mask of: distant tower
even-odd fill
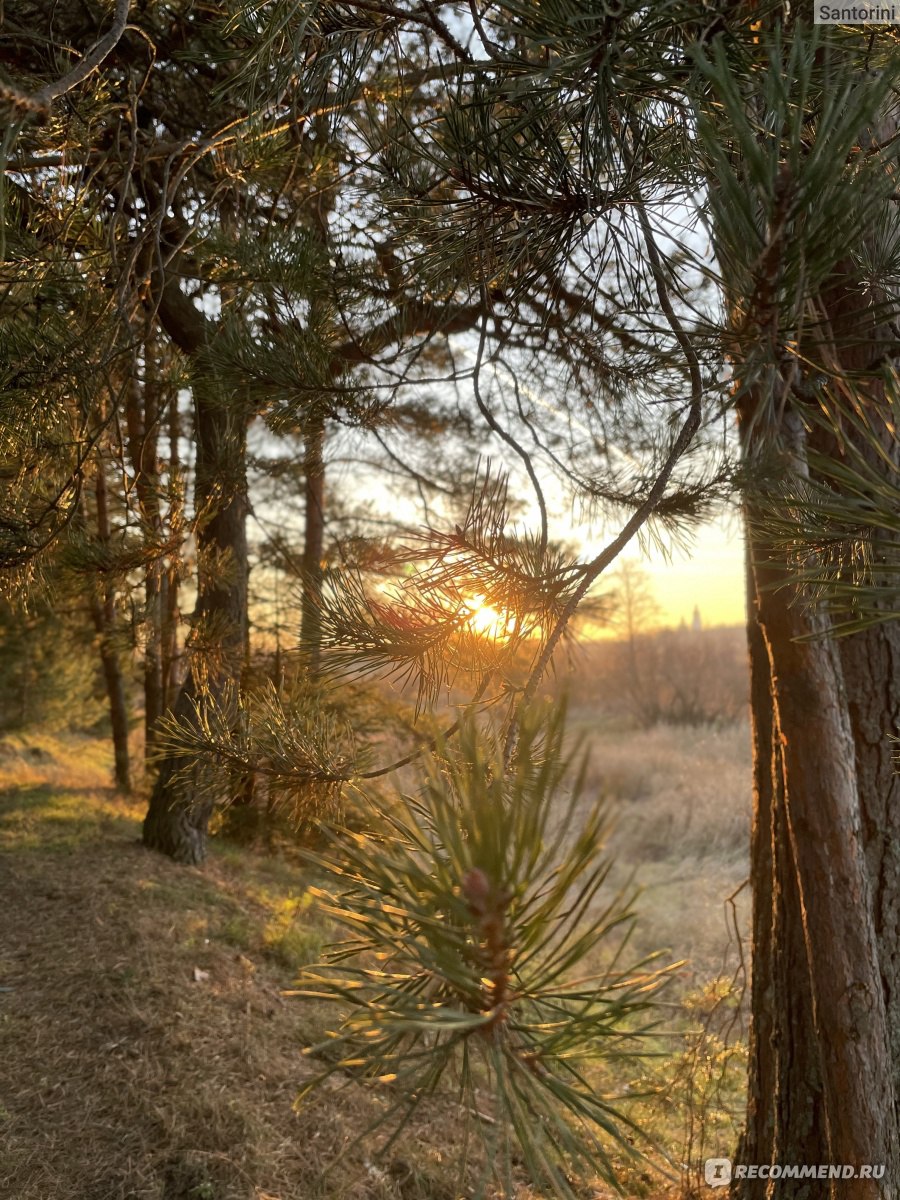
[[[700,632],[702,629],[702,621],[699,606],[695,605],[693,612],[691,624],[691,628],[693,632]]]

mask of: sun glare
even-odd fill
[[[504,615],[495,608],[487,603],[484,596],[476,595],[467,599],[465,603],[469,613],[468,622],[474,632],[492,638],[506,638],[512,633],[513,619]]]

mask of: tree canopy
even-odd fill
[[[815,26],[786,6],[503,1],[492,5],[274,0],[266,5],[132,7],[122,0],[111,16],[82,5],[26,3],[4,27],[4,156],[0,560],[19,585],[57,569],[82,581],[101,649],[122,786],[128,783],[120,637],[124,613],[140,590],[147,738],[157,757],[144,841],[180,859],[201,862],[214,806],[250,794],[256,778],[299,809],[434,756],[421,799],[392,825],[399,841],[348,868],[340,918],[366,924],[369,950],[394,936],[369,910],[382,893],[417,931],[413,959],[447,985],[433,1010],[469,1034],[507,1026],[509,960],[453,959],[422,912],[420,855],[440,863],[454,938],[461,896],[483,942],[515,925],[503,870],[468,853],[493,827],[474,824],[465,854],[447,846],[452,818],[497,781],[497,811],[534,857],[546,812],[528,805],[556,784],[561,738],[534,739],[534,702],[560,644],[633,538],[681,538],[724,503],[740,503],[746,516],[757,771],[754,1053],[746,1150],[776,1162],[785,1148],[841,1162],[894,1160],[900,1069],[888,1018],[896,1004],[891,928],[899,890],[872,866],[885,855],[890,826],[873,816],[892,704],[864,719],[873,695],[860,670],[861,647],[886,672],[897,602],[897,53],[891,27]],[[251,670],[248,521],[265,477],[303,484],[302,627],[290,689]],[[419,491],[422,527],[388,514],[386,532],[328,544],[328,440],[348,428]],[[413,686],[410,752],[377,756],[332,696],[337,682],[379,674]],[[383,1073],[400,1046],[425,1046],[420,1089],[438,1077],[441,1045],[407,1023],[422,980],[414,971],[373,1000],[381,1022],[366,1066]],[[502,1046],[541,1079],[530,1053],[546,1059],[550,1090],[569,1115],[607,1133],[607,1114],[562,1082],[570,1042],[536,1050],[513,1038]],[[759,1114],[760,1097],[795,1068],[765,1031],[804,1030],[803,1119]],[[558,1110],[515,1090],[501,1056],[492,1065],[519,1141]],[[565,1194],[570,1125],[562,1124],[534,1170]],[[595,544],[574,545],[559,517],[561,497],[604,531]],[[177,607],[192,553],[195,603],[180,670]],[[592,1004],[570,993],[557,1003],[574,1051]],[[435,736],[435,711],[448,695],[469,710]],[[472,965],[486,968],[493,990],[472,999]],[[868,1024],[845,1012],[849,993],[859,994]],[[869,1180],[853,1196],[880,1194]]]

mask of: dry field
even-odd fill
[[[716,728],[658,728],[647,731],[592,731],[589,722],[575,718],[572,726],[585,736],[590,760],[589,778],[594,794],[607,796],[612,827],[610,850],[616,861],[616,879],[633,876],[640,889],[638,939],[642,950],[667,949],[675,958],[688,960],[684,978],[701,983],[714,975],[736,970],[742,949],[735,936],[735,915],[742,942],[746,938],[749,913],[748,869],[750,813],[750,736],[747,724]]]
[[[300,966],[316,957],[326,936],[308,900],[308,876],[294,863],[220,844],[204,870],[183,868],[143,851],[138,842],[140,805],[128,805],[104,786],[109,766],[104,746],[87,740],[7,739],[0,750],[0,1197],[19,1200],[454,1200],[462,1127],[450,1102],[433,1101],[385,1157],[375,1162],[359,1136],[386,1100],[348,1080],[295,1112],[294,1095],[318,1065],[299,1051],[321,1039],[333,1014],[282,995]],[[623,1093],[671,1156],[675,1176],[681,1159],[728,1144],[740,1103],[740,1046],[730,1049],[722,1029],[734,1026],[735,1000],[718,978],[734,968],[722,902],[745,875],[749,767],[746,730],[701,733],[658,730],[648,734],[592,733],[591,789],[607,794],[618,825],[611,844],[621,882],[633,872],[644,888],[636,943],[642,951],[664,947],[689,962],[671,992],[667,1026],[653,1048],[658,1055],[639,1077],[598,1079],[598,1085]],[[681,1191],[653,1171],[633,1171],[625,1178],[627,1195],[660,1197]],[[601,1187],[588,1187],[585,1198],[607,1195]]]

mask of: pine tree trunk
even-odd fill
[[[109,708],[114,757],[114,776],[116,787],[127,795],[131,791],[128,716],[125,683],[115,639],[116,623],[116,600],[112,582],[104,580],[100,583],[102,597],[92,591],[90,598],[90,607],[93,624],[98,635],[101,660]],[[110,530],[106,482],[102,458],[98,462],[95,483],[97,538],[102,543],[108,543],[111,535]]]
[[[885,1005],[894,1093],[892,1109],[898,1158],[893,1170],[900,1173],[900,777],[897,770],[895,741],[900,729],[900,625],[893,619],[838,641],[852,735],[862,823],[862,834],[872,893],[873,920],[879,947],[879,964]],[[896,326],[881,319],[878,298],[864,282],[858,282],[853,263],[844,262],[824,301],[836,350],[831,353],[864,398],[870,437],[879,443],[879,449],[850,429],[842,431],[846,441],[852,440],[874,474],[881,473],[894,483],[900,470],[900,448],[894,415],[885,393],[883,364],[897,362],[900,345]],[[874,134],[875,142],[888,143],[898,132],[896,112],[891,111]],[[815,449],[839,457],[842,450],[836,439],[819,435]],[[884,606],[893,612],[896,606],[887,594]],[[887,1179],[900,1180],[888,1164]]]
[[[194,662],[181,688],[173,711],[177,720],[190,721],[194,715],[194,704],[220,700],[227,683],[239,678],[246,642],[248,571],[246,531],[246,486],[243,478],[245,435],[241,421],[224,430],[221,406],[201,399],[197,405],[197,509],[219,505],[198,529],[198,598],[193,620],[195,631],[216,641],[212,653],[201,662]],[[182,761],[170,755],[160,763],[143,830],[143,844],[184,862],[201,863],[206,855],[206,831],[213,804],[198,781],[204,765],[198,764],[185,776]],[[229,482],[224,499],[220,499],[225,479]],[[223,462],[223,447],[227,449],[227,462]]]
[[[752,1013],[749,1053],[748,1119],[736,1156],[741,1163],[819,1162],[822,1154],[817,1132],[824,1127],[818,1043],[809,1033],[812,1028],[812,1008],[795,865],[787,832],[783,768],[771,697],[771,675],[764,633],[758,618],[754,576],[748,553],[748,645],[750,670],[754,776],[754,804],[751,845],[753,978],[751,995]],[[766,1180],[748,1180],[733,1190],[743,1200],[764,1200],[768,1187]],[[819,1183],[795,1184],[794,1200],[813,1200]]]
[[[194,644],[191,665],[174,706],[175,718],[185,723],[194,719],[196,705],[220,701],[228,684],[239,680],[247,642],[248,600],[248,554],[246,532],[246,416],[223,401],[214,391],[214,369],[204,353],[210,336],[207,320],[175,284],[167,285],[160,303],[160,316],[182,349],[192,354],[198,367],[194,389],[196,454],[195,499],[198,566],[198,597],[192,623]],[[184,759],[170,754],[160,762],[143,829],[143,844],[183,862],[200,864],[206,857],[208,820],[216,800],[203,785],[204,764],[198,761],[185,770]]]
[[[855,751],[855,762],[859,787],[864,845],[873,891],[873,914],[880,951],[880,969],[884,993],[896,1105],[900,1095],[900,783],[893,740],[900,732],[900,624],[890,622],[841,640],[839,644]]]
[[[166,712],[173,704],[180,684],[180,675],[178,659],[179,589],[178,558],[171,556],[160,579],[161,660],[162,712]],[[169,447],[168,470],[170,493],[170,509],[168,514],[169,530],[173,532],[180,518],[180,504],[174,489],[174,479],[180,465],[179,439],[180,435],[180,415],[177,389],[173,389],[169,410]]]
[[[832,639],[827,613],[799,595],[789,573],[752,520],[747,524],[751,572],[749,630],[755,746],[756,797],[751,867],[754,894],[752,1023],[748,1115],[739,1155],[746,1162],[883,1164],[883,1179],[799,1184],[752,1182],[733,1189],[742,1200],[779,1196],[861,1198],[894,1196],[900,1161],[900,796],[891,740],[900,720],[900,627],[886,624],[848,638]],[[835,417],[851,391],[875,429],[880,420],[883,456],[872,450],[870,464],[893,474],[898,456],[897,435],[884,403],[883,362],[896,358],[897,332],[885,324],[872,288],[849,259],[835,268],[832,282],[814,299],[821,318],[812,323],[799,362],[824,364],[822,378],[836,378]],[[807,441],[821,457],[841,458],[840,439],[814,426],[809,433],[794,416],[793,445]],[[767,406],[787,435],[792,405],[804,405],[786,384],[781,402]],[[754,457],[753,402],[741,413],[745,455]],[[773,285],[778,275],[778,222],[769,231],[767,267]],[[892,115],[874,137],[884,145],[897,133]],[[764,337],[774,310],[753,313]],[[765,663],[759,649],[760,632],[766,653]],[[844,445],[855,433],[843,430]],[[771,786],[762,778],[771,767]]]
[[[797,603],[790,586],[758,537],[752,537],[755,613],[751,613],[750,640],[755,736],[756,805],[752,857],[753,900],[753,1021],[747,1130],[740,1151],[744,1162],[888,1164],[887,1179],[896,1149],[894,1086],[875,902],[862,826],[863,808],[840,653],[827,634],[824,617]],[[869,1200],[886,1194],[878,1181],[846,1180],[829,1188],[820,1181],[792,1185],[792,1195],[814,1197],[831,1195]],[[734,1189],[743,1200],[759,1200],[774,1193],[762,1180]]]
[[[162,630],[162,604],[161,575],[159,565],[155,563],[148,566],[145,584],[145,638],[143,682],[144,702],[145,759],[150,759],[153,753],[156,724],[164,711]]]
[[[748,1116],[739,1156],[743,1162],[885,1164],[884,1180],[895,1178],[899,1144],[896,1102],[900,1077],[900,961],[900,854],[897,849],[899,790],[889,738],[900,713],[900,682],[896,678],[900,632],[885,625],[837,642],[830,637],[827,616],[799,598],[787,571],[751,519],[748,536],[751,570],[749,630],[756,786],[751,869],[754,895],[752,1024]],[[791,1196],[869,1198],[891,1195],[887,1182],[848,1180],[827,1185],[820,1181],[792,1183]],[[743,1200],[779,1195],[777,1184],[749,1180],[733,1190]]]
[[[161,535],[162,523],[159,501],[158,432],[159,400],[153,374],[154,346],[149,342],[143,347],[143,383],[140,379],[140,363],[135,361],[126,397],[125,410],[128,452],[135,479],[135,485],[142,521],[157,538]],[[159,562],[148,563],[145,580],[144,653],[143,673],[144,687],[145,760],[152,756],[155,725],[163,713],[161,575]]]
[[[100,644],[100,655],[109,708],[114,756],[114,778],[117,789],[127,795],[131,791],[128,718],[126,692],[124,678],[114,640],[115,622],[115,605],[108,593],[102,602],[94,595],[91,599],[91,616]]]
[[[202,764],[195,764],[188,770],[176,759],[168,757],[161,763],[143,825],[143,844],[182,863],[198,865],[205,860],[207,853],[207,828],[213,805],[202,789]],[[189,673],[179,693],[173,712],[177,720],[187,723],[195,719],[194,704],[197,698],[193,674]]]

